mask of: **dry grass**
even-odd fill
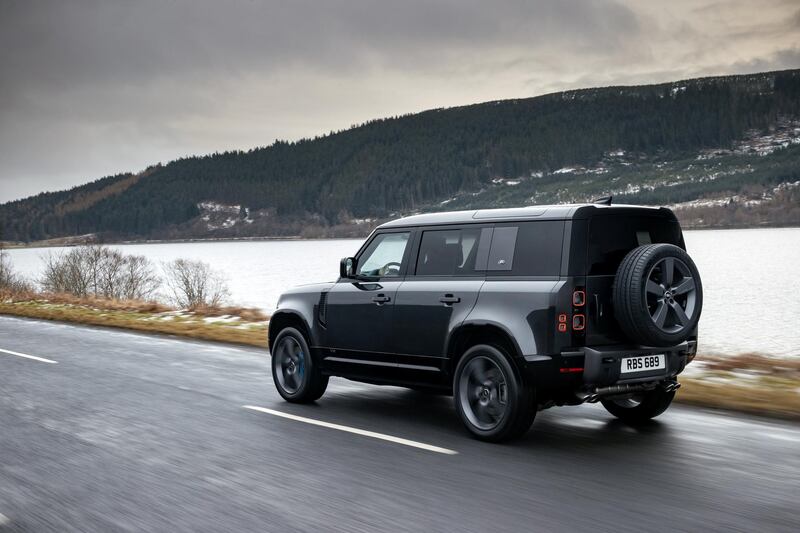
[[[779,378],[767,377],[754,384],[722,383],[700,378],[681,378],[682,386],[676,397],[676,401],[687,404],[738,411],[758,415],[775,417],[793,420],[800,420],[800,380],[786,380]]]
[[[690,366],[690,370],[680,379],[682,386],[675,400],[685,403],[709,407],[713,407],[795,420],[800,420],[800,357],[779,359],[751,353],[734,356],[708,355],[698,357]]]
[[[263,347],[267,345],[268,318],[260,311],[240,308],[199,309],[194,311],[180,311],[152,302],[119,301],[88,298],[78,298],[63,295],[49,296],[24,301],[4,299],[0,302],[0,314],[92,325],[121,328],[140,331],[179,335],[191,338]]]

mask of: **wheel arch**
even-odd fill
[[[462,324],[451,332],[447,344],[447,364],[448,372],[452,376],[461,358],[470,347],[479,344],[489,344],[500,348],[507,352],[513,361],[522,356],[521,349],[511,333],[506,327],[498,323],[483,321]]]
[[[306,338],[310,348],[313,350],[315,343],[311,333],[312,331],[308,324],[299,312],[291,310],[280,310],[271,315],[268,330],[268,346],[271,352],[275,338],[281,330],[287,327],[293,327],[299,330]]]

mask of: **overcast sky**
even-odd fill
[[[190,155],[268,145],[276,139],[292,140],[345,128],[372,118],[491,100],[533,96],[564,89],[619,84],[644,84],[708,75],[743,73],[800,67],[800,4],[795,0],[620,0],[531,0],[527,1],[433,0],[248,0],[72,1],[0,0],[0,202],[69,187],[119,172],[143,170],[148,165]]]

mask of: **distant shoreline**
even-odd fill
[[[159,239],[127,240],[111,241],[101,241],[62,242],[40,241],[29,243],[3,243],[4,249],[23,249],[69,247],[91,244],[106,245],[132,245],[165,244],[235,242],[289,241],[311,241],[356,240],[360,238],[348,237],[324,237],[314,238],[295,236],[278,237],[274,236],[262,236],[258,237],[231,237],[207,238]]]
[[[178,244],[193,243],[253,242],[284,241],[323,241],[346,240],[362,240],[367,237],[313,237],[291,236],[254,236],[252,237],[222,237],[200,238],[160,239],[125,240],[96,242],[88,239],[80,241],[75,237],[66,237],[60,242],[56,239],[26,243],[0,242],[5,249],[29,249],[69,247],[91,244],[114,245]],[[734,225],[718,226],[684,226],[683,231],[735,230],[782,229],[800,228],[800,225],[791,224],[787,225],[775,224],[757,225],[738,226]]]

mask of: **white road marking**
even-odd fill
[[[0,352],[15,356],[33,360],[45,363],[53,364],[57,364],[57,361],[52,360],[30,355],[17,352],[0,348]]]
[[[8,519],[5,515],[1,514],[0,515],[0,526],[4,526],[10,524],[10,519]]]
[[[261,407],[249,405],[245,405],[244,408],[288,419],[332,429],[391,442],[428,451],[449,455],[457,455],[457,451],[431,445],[398,437],[327,422],[294,415],[283,412]]]

